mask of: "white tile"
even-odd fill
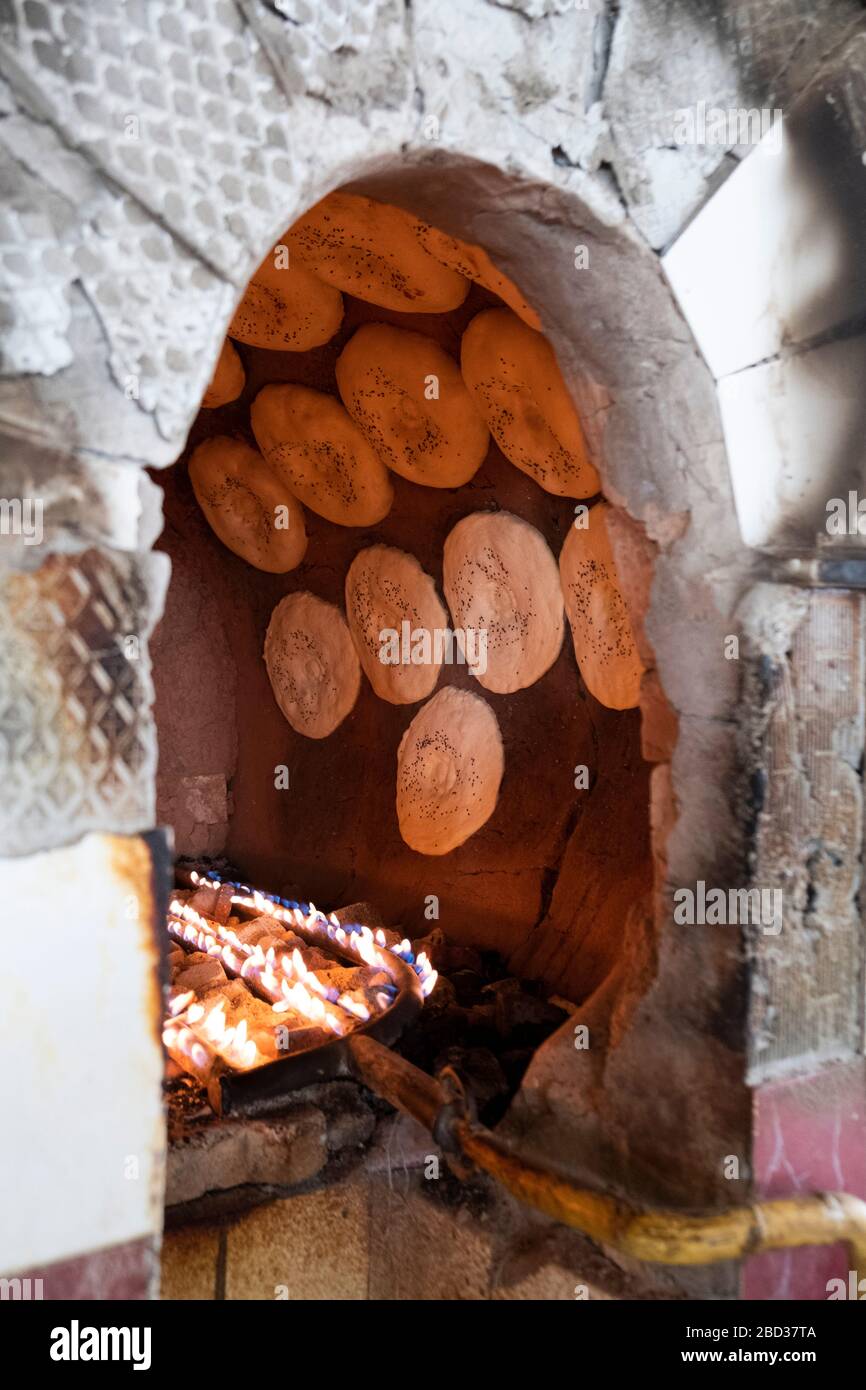
[[[803,545],[813,548],[817,533],[826,534],[827,504],[832,497],[847,497],[848,489],[858,489],[864,496],[863,475],[864,416],[866,412],[866,337],[861,336],[750,368],[722,380],[717,387],[738,519],[746,545]]]
[[[153,1233],[161,1228],[164,1127],[161,1096],[162,1060],[157,1025],[161,1012],[155,972],[155,944],[148,924],[151,858],[142,840],[91,834],[72,847],[0,862],[0,940],[4,1001],[0,1017],[2,1141],[0,1145],[0,1266],[8,1273]]]
[[[866,199],[866,171],[858,153],[846,146],[847,127],[828,123],[826,103],[799,114],[794,123],[784,120],[751,151],[663,257],[664,270],[712,373],[717,379],[774,356],[784,344],[802,342],[866,311],[866,277],[851,260],[855,224]]]

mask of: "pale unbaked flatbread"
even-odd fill
[[[607,530],[608,503],[601,502],[590,509],[587,529],[571,526],[560,556],[560,572],[566,610],[571,627],[576,660],[587,688],[605,707],[620,710],[638,705],[643,666],[637,650],[627,606],[619,585]]]
[[[487,690],[504,695],[532,685],[552,666],[560,652],[564,631],[563,598],[555,559],[542,535],[529,523],[509,512],[476,512],[464,518],[452,529],[444,546],[443,585],[455,629],[470,629],[487,634],[486,671],[476,677]]]
[[[265,639],[264,658],[275,698],[286,719],[297,732],[309,738],[322,739],[332,733],[352,710],[360,687],[360,667],[345,620],[339,609],[308,592],[299,592],[285,596],[273,611]]]
[[[378,545],[362,550],[352,562],[346,577],[345,596],[348,625],[364,671],[377,695],[394,704],[413,703],[430,695],[439,677],[442,660],[435,660],[437,631],[441,634],[447,629],[448,615],[436,592],[434,582],[414,556],[395,548]],[[381,659],[383,652],[390,654],[381,634],[386,631],[397,633],[401,664],[392,664]],[[401,662],[404,654],[412,658],[412,633],[418,633],[413,649],[421,660]],[[402,625],[409,622],[410,642],[404,643]]]
[[[504,768],[504,751],[498,723],[491,707],[479,696],[448,686],[425,704],[405,731],[398,750],[396,807],[400,832],[405,842],[419,853],[433,856],[444,855],[462,844],[486,822],[495,809]]]

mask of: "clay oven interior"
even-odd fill
[[[346,296],[344,323],[330,343],[304,352],[274,352],[238,344],[247,376],[242,396],[227,406],[199,412],[179,463],[156,476],[165,494],[165,525],[158,547],[171,557],[172,571],[165,611],[152,643],[159,743],[158,818],[173,826],[179,855],[226,857],[249,882],[329,909],[367,900],[410,938],[423,937],[436,923],[453,942],[500,953],[514,972],[536,978],[571,999],[584,1000],[601,985],[621,952],[622,922],[649,887],[648,766],[640,754],[639,712],[606,710],[582,685],[568,631],[554,668],[527,690],[491,698],[506,746],[506,772],[495,814],[482,829],[449,855],[431,857],[412,852],[399,835],[394,805],[396,746],[420,705],[393,705],[377,697],[366,679],[351,716],[324,740],[304,738],[288,726],[273,697],[262,656],[265,631],[275,605],[284,594],[307,589],[343,610],[345,574],[358,551],[380,542],[414,554],[442,591],[442,550],[446,537],[461,516],[495,508],[515,513],[538,528],[557,557],[575,516],[576,500],[552,496],[506,460],[493,441],[482,468],[460,489],[425,488],[392,474],[395,497],[391,512],[375,527],[341,527],[307,510],[308,549],[301,567],[281,576],[259,571],[221,545],[196,502],[185,464],[203,439],[230,433],[255,444],[249,422],[250,403],[266,383],[297,382],[338,397],[333,364],[360,323],[391,322],[435,338],[457,360],[461,334],[477,312],[502,302],[475,284],[463,304],[449,313],[408,315]],[[438,685],[481,690],[465,665],[444,666]],[[289,788],[277,786],[280,766],[288,768]]]

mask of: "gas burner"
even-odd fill
[[[162,1036],[167,1053],[178,1068],[205,1087],[211,1105],[218,1114],[263,1114],[279,1109],[287,1094],[310,1083],[349,1074],[345,1043],[350,1035],[362,1033],[390,1046],[417,1015],[438,976],[422,952],[416,959],[409,942],[392,933],[327,917],[312,904],[297,903],[194,869],[185,869],[169,903],[165,927],[174,944],[170,953],[171,987]]]

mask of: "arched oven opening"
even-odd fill
[[[606,413],[633,368],[599,345],[599,291],[587,289],[589,261],[638,278],[675,315],[668,291],[634,246],[606,247],[590,209],[560,208],[548,189],[550,227],[527,215],[501,231],[488,211],[491,184],[513,198],[504,176],[470,162],[399,165],[328,195],[275,239],[234,314],[210,387],[178,463],[152,475],[164,493],[165,528],[157,545],[172,561],[164,614],[151,643],[159,739],[158,820],[173,826],[180,871],[171,914],[169,1225],[247,1204],[264,1180],[253,1154],[248,1172],[223,1174],[223,1143],[191,1179],[191,1159],[239,1114],[296,1113],[303,1080],[340,1070],[334,1038],[366,1032],[394,1001],[394,984],[375,994],[377,960],[327,961],[297,935],[313,926],[337,949],[395,951],[417,971],[427,1004],[392,1045],[429,1076],[455,1073],[483,1122],[525,1142],[556,1115],[555,1086],[584,1092],[545,1158],[561,1171],[585,1177],[614,1146],[602,1076],[657,968],[650,774],[673,756],[678,719],[664,695],[646,625],[658,541],[670,545],[686,522],[650,506],[651,527],[629,515],[607,456]],[[673,810],[663,785],[656,788],[667,823],[656,827],[656,870]],[[347,988],[335,1019],[321,1013],[334,980]],[[270,993],[257,979],[271,953]],[[535,251],[539,235],[552,240],[544,263]]]

